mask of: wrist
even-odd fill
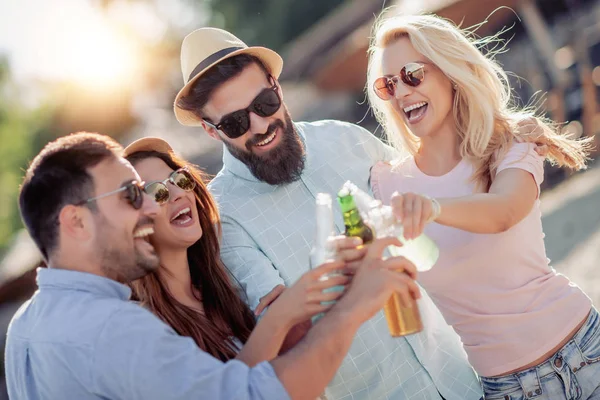
[[[361,321],[358,317],[357,313],[346,307],[344,303],[340,304],[339,303],[333,307],[326,313],[321,322],[327,321],[337,327],[342,329],[345,332],[352,333],[352,337],[354,335],[361,325],[363,321]]]
[[[431,205],[432,209],[432,213],[427,222],[433,222],[437,220],[440,217],[441,213],[441,205],[439,201],[437,199],[433,198],[429,198]]]
[[[276,300],[265,309],[263,316],[260,320],[265,320],[266,324],[273,328],[279,331],[283,331],[288,332],[294,324],[289,316],[290,314],[285,312],[285,310],[281,310],[278,306]]]
[[[294,325],[293,321],[284,314],[283,315],[276,312],[267,312],[264,316],[261,321],[265,327],[273,336],[278,337],[285,337]],[[277,311],[275,310],[268,310],[271,311]]]

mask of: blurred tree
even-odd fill
[[[308,1],[288,0],[177,0],[201,11],[206,11],[211,15],[208,19],[210,25],[229,30],[233,32],[244,41],[253,45],[261,45],[280,51],[290,41],[294,39],[320,19],[348,0],[312,0]],[[116,3],[133,3],[141,1],[150,2],[160,6],[167,2],[171,3],[175,0],[96,0],[97,4],[106,9]],[[199,27],[200,21],[194,21],[194,27]]]
[[[213,0],[209,3],[213,13],[212,22],[216,25],[232,31],[243,40],[254,45],[261,45],[281,51],[284,45],[295,38],[309,28],[317,21],[342,4],[344,0],[299,1],[295,0]]]
[[[0,57],[0,256],[5,251],[10,242],[13,233],[22,227],[18,209],[17,195],[24,171],[30,159],[51,137],[50,122],[51,111],[45,106],[28,107],[23,104],[22,95],[19,89],[11,80],[9,66],[5,58]]]

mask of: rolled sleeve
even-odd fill
[[[99,396],[114,399],[144,400],[152,399],[171,400],[196,399],[216,400],[235,399],[246,400],[289,399],[288,394],[269,363],[264,362],[252,368],[237,360],[222,362],[199,349],[191,338],[180,336],[150,313],[134,304],[115,314],[100,334],[94,354],[95,370],[93,374],[94,389]]]
[[[275,267],[268,257],[261,251],[256,243],[248,233],[235,221],[228,217],[222,216],[222,235],[221,258],[226,267],[239,283],[245,292],[247,298],[247,302],[251,309],[255,309],[261,298],[279,284],[284,284],[284,281]]]
[[[498,166],[497,173],[510,168],[522,169],[530,173],[533,177],[538,189],[538,197],[540,193],[540,187],[544,178],[544,158],[538,154],[535,150],[536,145],[532,143],[518,143],[514,142],[509,150]]]

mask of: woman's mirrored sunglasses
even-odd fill
[[[157,204],[162,205],[169,201],[170,195],[169,189],[167,185],[169,182],[187,192],[192,191],[196,185],[195,181],[188,169],[184,167],[177,170],[171,173],[168,178],[162,181],[150,182],[144,186],[144,192],[153,197]]]
[[[373,88],[377,96],[383,100],[387,101],[394,97],[399,81],[411,87],[417,87],[424,81],[424,64],[415,62],[412,62],[405,65],[401,70],[399,75],[388,77],[386,76],[378,78],[373,84]]]

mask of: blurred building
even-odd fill
[[[600,75],[600,3],[595,0],[425,0],[418,2],[398,0],[384,4],[396,6],[399,13],[433,12],[466,28],[485,22],[475,32],[480,36],[494,34],[503,29],[510,28],[502,37],[509,41],[507,53],[499,54],[498,59],[505,69],[514,74],[512,85],[521,103],[528,104],[533,95],[546,93],[544,107],[549,117],[558,122],[570,122],[566,127],[576,135],[586,134],[594,136],[598,130],[597,103]],[[383,1],[364,1],[356,0],[347,3],[336,12],[319,21],[315,26],[288,46],[284,54],[285,65],[281,80],[287,85],[286,97],[295,119],[317,120],[323,118],[336,118],[360,123],[373,130],[377,129],[376,123],[368,111],[364,90],[366,79],[368,42],[374,17],[381,9]]]

